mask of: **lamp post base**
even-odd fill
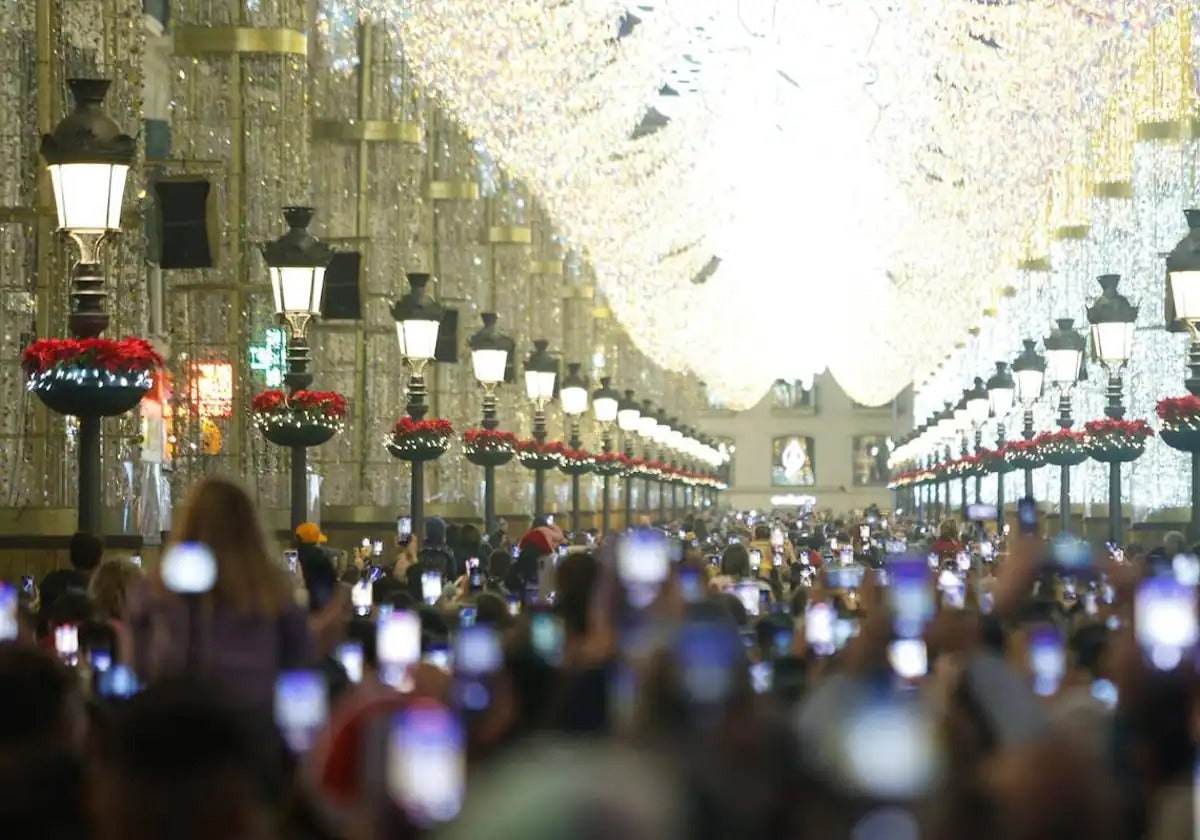
[[[101,529],[101,458],[100,445],[101,421],[98,416],[80,416],[79,421],[79,432],[78,455],[79,467],[78,506],[78,531],[99,536]]]
[[[571,515],[571,527],[573,534],[578,534],[581,529],[580,498],[580,476],[574,473],[571,477],[571,502],[572,506]]]
[[[420,534],[420,539],[424,540],[424,475],[425,463],[421,461],[411,461],[411,483],[410,512],[413,522],[414,529],[420,529],[413,532]]]
[[[298,526],[307,520],[307,448],[302,446],[291,446],[290,454],[290,523],[293,534]]]
[[[602,505],[600,530],[602,534],[606,534],[609,529],[611,513],[610,488],[610,476],[604,474],[602,482]]]
[[[1069,533],[1070,527],[1070,467],[1064,466],[1060,468],[1060,534],[1065,535]]]
[[[496,522],[495,503],[495,467],[487,464],[484,468],[484,513],[485,533],[490,534],[494,532]]]
[[[1120,470],[1121,466],[1119,462],[1111,462],[1109,467],[1109,540],[1115,547],[1120,547],[1122,543],[1123,519],[1121,497],[1121,479]]]

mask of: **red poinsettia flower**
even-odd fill
[[[1187,396],[1164,398],[1157,403],[1156,412],[1165,425],[1170,426],[1182,425],[1187,426],[1193,426],[1200,422],[1200,397],[1189,395]]]
[[[46,372],[57,367],[72,368],[93,368],[115,373],[123,372],[132,373],[149,372],[163,367],[163,360],[150,342],[139,338],[126,338],[117,340],[100,338],[77,339],[73,338],[39,339],[24,349],[22,356],[22,368],[30,375]]]
[[[1146,421],[1141,419],[1131,420],[1121,420],[1107,418],[1086,422],[1084,429],[1085,433],[1090,437],[1100,437],[1104,436],[1121,437],[1138,440],[1154,436],[1155,432]]]
[[[498,430],[492,430],[480,428],[474,428],[463,431],[462,438],[465,447],[472,450],[487,449],[516,449],[518,440],[515,434]]]
[[[410,437],[448,437],[453,434],[453,428],[450,420],[440,419],[431,419],[415,421],[410,417],[404,416],[397,421],[393,430],[393,437],[399,438]]]
[[[347,408],[345,397],[335,392],[325,392],[301,390],[290,395],[280,389],[271,389],[256,395],[251,402],[251,411],[255,413],[284,413],[292,411],[302,411],[316,413],[332,419],[339,419],[345,416]]]

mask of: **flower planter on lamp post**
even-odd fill
[[[276,240],[263,246],[262,251],[272,288],[276,316],[287,324],[289,335],[285,381],[292,399],[307,391],[314,378],[309,368],[311,359],[307,330],[311,320],[321,315],[325,272],[333,256],[333,250],[317,240],[307,229],[315,213],[312,207],[289,206],[282,209],[289,230]],[[290,526],[292,531],[309,518],[307,514],[307,448],[325,443],[338,430],[333,426],[314,425],[308,435],[297,432],[273,437],[263,430],[267,440],[290,449]],[[345,410],[344,400],[337,424]]]
[[[1056,422],[1062,431],[1069,431],[1073,423],[1071,400],[1071,390],[1080,378],[1083,355],[1086,348],[1086,340],[1083,335],[1073,329],[1073,318],[1058,318],[1051,334],[1044,339],[1046,358],[1046,374],[1055,388],[1059,390],[1059,416]],[[1060,533],[1067,534],[1070,528],[1070,469],[1074,464],[1069,459],[1055,460],[1047,456],[1047,461],[1060,466]]]
[[[489,434],[499,428],[496,389],[502,384],[510,355],[515,351],[515,342],[497,329],[498,314],[494,313],[482,313],[483,326],[468,340],[474,375],[483,390],[483,406],[482,429]],[[495,526],[495,468],[511,461],[515,453],[515,439],[476,436],[481,444],[488,438],[495,444],[489,448],[467,448],[467,461],[484,466],[484,511],[485,533],[492,533]]]
[[[1108,273],[1097,278],[1103,293],[1087,311],[1087,319],[1090,325],[1094,352],[1109,373],[1105,414],[1111,421],[1121,421],[1125,413],[1122,401],[1122,382],[1121,373],[1131,356],[1138,309],[1116,290],[1121,276]],[[1095,460],[1107,461],[1109,468],[1109,543],[1118,546],[1122,544],[1121,460],[1115,457],[1115,451],[1093,449],[1090,454]]]
[[[443,308],[425,293],[430,278],[428,274],[414,273],[407,275],[411,290],[392,305],[391,313],[396,323],[399,348],[403,359],[411,370],[407,390],[406,415],[416,424],[423,420],[428,411],[424,373],[426,365],[434,360]],[[410,515],[416,528],[424,528],[424,462],[428,459],[413,451],[412,456],[403,458],[411,463]]]
[[[544,339],[534,340],[534,350],[526,361],[525,368],[526,395],[534,404],[533,440],[539,449],[545,445],[547,434],[545,412],[546,405],[553,399],[558,367],[548,350],[548,341]],[[527,459],[522,453],[521,462],[534,471],[534,517],[540,520],[545,514],[544,491],[544,477],[546,469],[557,461],[549,455],[536,459]]]
[[[76,340],[97,339],[108,325],[106,281],[100,254],[104,239],[120,231],[124,188],[128,171],[136,157],[136,140],[125,134],[103,108],[103,101],[111,81],[99,79],[69,79],[68,83],[75,106],[41,142],[40,151],[47,164],[54,195],[59,229],[73,240],[80,255],[71,272],[68,330]],[[148,376],[110,378],[111,369],[77,368],[79,375],[64,376],[57,366],[57,374],[30,379],[28,385],[50,409],[59,413],[63,407],[79,419],[77,511],[79,531],[97,534],[101,531],[101,416],[116,416],[134,408],[152,385],[152,371]],[[68,389],[97,396],[106,388],[116,389],[95,400],[56,399],[51,390],[63,395]],[[85,369],[97,375],[81,375]],[[106,352],[113,352],[106,341]]]
[[[634,390],[626,389],[618,407],[617,423],[622,434],[625,458],[631,462],[634,456],[633,443],[634,436],[638,433],[641,413],[640,407],[634,396]],[[633,507],[632,503],[633,489],[633,475],[631,471],[626,471],[624,479],[624,528],[629,529],[633,523]]]

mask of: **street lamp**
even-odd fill
[[[438,334],[443,313],[442,307],[425,292],[431,276],[424,273],[408,273],[407,278],[410,285],[410,291],[392,305],[391,313],[396,322],[397,335],[400,353],[411,370],[407,390],[406,414],[415,422],[420,422],[428,412],[424,371],[427,364],[435,358]],[[421,528],[424,521],[424,460],[413,459],[412,466],[410,513],[413,520]]]
[[[622,435],[625,456],[630,459],[634,457],[633,442],[634,436],[638,433],[640,424],[641,411],[632,389],[626,389],[618,406],[617,423]],[[624,528],[632,527],[632,512],[633,476],[628,474],[625,478],[624,497]]]
[[[312,207],[289,206],[282,209],[289,230],[277,239],[262,246],[262,252],[271,284],[276,315],[288,325],[289,335],[285,381],[291,395],[310,387],[313,381],[310,347],[307,340],[307,330],[311,319],[321,315],[325,272],[333,256],[333,250],[315,238],[307,229],[315,213]],[[307,442],[297,439],[290,446],[290,523],[293,531],[307,519]]]
[[[592,405],[595,418],[600,427],[602,444],[601,451],[606,454],[612,452],[612,426],[617,422],[621,404],[621,395],[613,388],[609,377],[600,377],[600,387],[592,394]],[[609,529],[611,514],[610,489],[610,473],[606,467],[602,479],[601,533],[607,535]]]
[[[1022,351],[1013,362],[1011,366],[1016,386],[1016,396],[1023,408],[1023,420],[1022,439],[1031,442],[1035,436],[1033,409],[1043,392],[1046,368],[1046,359],[1036,351],[1036,340],[1024,339]],[[1024,496],[1032,500],[1033,496],[1032,467],[1026,466],[1024,470]]]
[[[74,240],[80,256],[71,271],[69,331],[75,339],[98,338],[108,325],[106,281],[99,248],[107,235],[120,231],[124,188],[128,172],[136,157],[136,140],[123,132],[102,106],[110,81],[102,79],[68,79],[75,107],[41,141],[40,151],[47,164],[54,196],[59,229]],[[102,413],[97,407],[80,405],[74,413],[79,419],[78,455],[79,463],[77,506],[79,532],[95,533],[101,530],[101,463],[100,442]],[[136,390],[120,414],[136,405],[145,391]]]
[[[547,436],[545,410],[546,404],[553,399],[558,369],[557,363],[548,350],[548,341],[544,339],[534,340],[534,350],[527,359],[525,365],[525,381],[526,395],[534,404],[533,438],[539,446],[544,444]],[[535,518],[540,519],[544,516],[544,480],[545,466],[540,463],[534,470],[535,475],[534,498]]]
[[[1061,429],[1069,429],[1073,423],[1071,412],[1071,390],[1079,378],[1084,353],[1086,349],[1086,340],[1082,334],[1073,329],[1073,318],[1058,318],[1055,327],[1043,342],[1046,353],[1046,374],[1052,384],[1059,392],[1059,416],[1056,422]],[[1064,534],[1070,530],[1070,466],[1065,464],[1060,467],[1060,532]]]
[[[652,409],[652,404],[650,400],[643,400],[640,414],[638,432],[643,444],[643,460],[649,463],[652,459],[652,451],[651,446],[654,441],[657,428],[657,421]],[[643,489],[644,497],[642,507],[648,516],[651,510],[651,480],[648,470],[644,477],[644,485]]]
[[[959,444],[959,458],[965,458],[970,452],[967,433],[971,425],[971,418],[967,408],[967,390],[965,390],[953,410],[952,419],[954,431],[954,438]],[[959,518],[964,524],[967,520],[968,494],[968,478],[965,473],[961,475],[960,484],[961,492]]]
[[[1200,209],[1184,210],[1189,228],[1188,234],[1179,242],[1166,259],[1167,283],[1175,318],[1185,326],[1191,339],[1187,361],[1189,372],[1184,384],[1190,394],[1200,397]],[[1192,465],[1191,517],[1191,539],[1200,539],[1200,438],[1193,434],[1179,433],[1172,429],[1163,428],[1162,440],[1173,448],[1191,453]]]
[[[1103,293],[1087,311],[1087,319],[1091,327],[1092,342],[1096,355],[1108,371],[1107,402],[1104,411],[1107,418],[1118,420],[1124,417],[1125,411],[1122,401],[1122,371],[1131,356],[1138,308],[1116,290],[1121,276],[1108,273],[1097,278]],[[1114,545],[1121,545],[1123,519],[1121,499],[1120,459],[1109,460],[1109,541]]]
[[[498,318],[497,313],[482,313],[483,326],[468,339],[474,376],[483,389],[482,428],[489,431],[499,427],[496,390],[503,383],[509,358],[516,348],[512,338],[500,332],[497,326]],[[484,511],[485,533],[492,533],[496,523],[495,495],[495,469],[507,453],[489,453],[489,457],[484,457]]]
[[[560,390],[560,398],[563,412],[569,419],[569,438],[568,445],[571,449],[578,450],[582,447],[580,424],[581,417],[588,410],[588,383],[580,373],[581,364],[572,362],[567,365],[568,370]],[[581,476],[577,470],[572,470],[570,475],[571,481],[571,530],[576,535],[581,532],[580,509],[580,490]]]
[[[1006,362],[995,362],[996,372],[986,381],[990,412],[997,420],[997,451],[1002,450],[1005,443],[1005,422],[1014,405],[1017,387]],[[997,524],[998,534],[1002,535],[1005,522],[1005,473],[1002,465],[997,474]]]
[[[974,449],[977,456],[982,446],[982,430],[990,415],[990,401],[984,381],[981,377],[975,377],[971,388],[965,392],[966,408],[969,420],[974,432]],[[975,503],[982,503],[982,474],[977,471],[975,479]]]
[[[664,409],[660,408],[655,417],[656,423],[653,439],[657,447],[657,458],[662,464],[667,456],[667,443],[671,435],[669,421]],[[659,491],[659,503],[658,508],[659,522],[666,523],[666,481],[660,474],[658,483]]]

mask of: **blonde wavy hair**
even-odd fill
[[[89,592],[98,607],[108,619],[119,620],[123,617],[127,591],[143,578],[143,570],[130,560],[120,559],[110,559],[102,562],[93,574],[89,586]]]
[[[268,534],[253,500],[240,484],[228,478],[213,476],[202,479],[190,489],[172,529],[169,544],[199,543],[208,547],[216,558],[217,578],[209,598],[238,612],[274,616],[295,603],[293,588],[279,559],[280,555]],[[156,583],[162,585],[161,575],[155,574]]]

